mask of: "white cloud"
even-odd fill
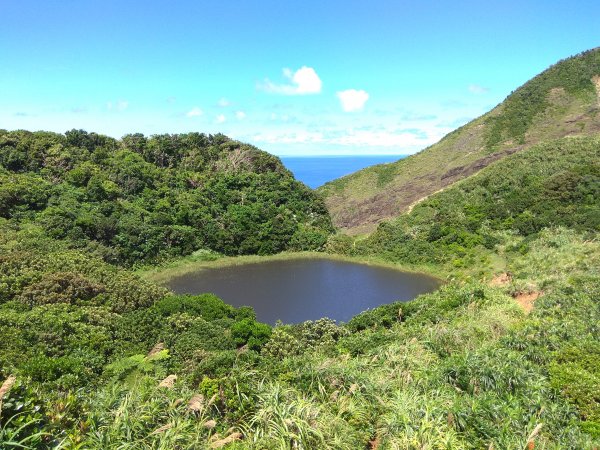
[[[471,93],[479,95],[489,92],[489,88],[485,87],[476,84],[472,84],[470,85],[469,85],[468,89]]]
[[[129,102],[125,100],[118,100],[115,104],[111,101],[107,102],[106,106],[108,110],[112,110],[115,109],[118,111],[124,111],[129,106]]]
[[[237,111],[236,110],[235,115],[238,120],[242,120],[246,118],[247,115],[246,114],[244,111]]]
[[[188,117],[197,117],[202,115],[203,113],[203,111],[198,107],[194,107],[185,115]]]
[[[362,90],[348,89],[348,90],[337,92],[337,96],[341,103],[342,109],[346,112],[350,112],[359,111],[363,109],[365,104],[369,99],[369,95],[366,91]]]
[[[276,84],[267,79],[267,80],[258,87],[268,92],[285,95],[297,95],[316,94],[321,92],[322,86],[322,82],[314,69],[310,67],[304,66],[294,72],[288,68],[283,68],[283,75],[289,82],[285,84]]]
[[[320,132],[315,132],[299,131],[297,132],[269,133],[264,133],[255,135],[251,138],[256,142],[260,143],[279,144],[316,143],[325,142],[323,134]]]
[[[225,98],[221,98],[218,102],[218,106],[221,107],[227,107],[231,105],[231,102]]]
[[[423,147],[437,142],[445,133],[424,134],[406,131],[387,131],[349,130],[346,134],[331,140],[331,143],[342,145],[372,147],[399,147],[403,148],[418,147]]]
[[[393,149],[398,152],[408,154],[428,146],[436,142],[449,132],[451,128],[438,126],[434,124],[429,124],[423,127],[407,129],[396,127],[370,127],[358,129],[352,127],[344,129],[336,127],[315,131],[295,130],[269,131],[249,136],[250,140],[258,144],[317,144],[322,146],[353,147],[364,149],[368,148]]]
[[[219,123],[220,124],[225,122],[226,120],[226,116],[223,114],[218,114],[216,118],[217,123]]]

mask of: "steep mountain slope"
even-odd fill
[[[410,213],[403,214],[394,220],[381,223],[375,232],[351,248],[354,253],[376,255],[387,260],[409,264],[434,264],[455,272],[464,270],[468,273],[490,274],[497,270],[509,270],[503,257],[496,247],[518,242],[515,248],[522,254],[526,254],[530,243],[545,229],[564,227],[594,238],[600,226],[600,136],[586,137],[569,137],[539,144],[490,165],[477,174],[453,185],[442,192],[434,194],[414,207]],[[563,265],[554,260],[555,266],[564,271]]]
[[[324,198],[336,226],[351,234],[371,232],[381,220],[394,217],[425,197],[479,171],[493,162],[543,141],[574,135],[592,135],[600,132],[600,47],[559,62],[531,80],[507,97],[505,101],[489,112],[449,134],[437,143],[419,153],[394,163],[374,166],[328,183],[318,190]]]

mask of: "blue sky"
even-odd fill
[[[221,132],[279,155],[314,154],[410,154],[438,140],[446,133],[494,107],[521,84],[560,59],[600,45],[600,2],[594,1],[388,1],[169,1],[0,0],[0,128],[57,131],[79,128],[119,137],[127,133]]]

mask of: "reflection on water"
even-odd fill
[[[273,324],[279,319],[288,324],[327,317],[340,321],[347,321],[355,315],[367,309],[398,300],[405,301],[410,300],[421,294],[435,290],[440,284],[439,280],[425,275],[402,272],[386,268],[320,258],[272,261],[213,269],[209,269],[175,278],[168,285],[173,292],[194,294],[212,292],[233,306],[251,306],[255,309],[258,320]]]

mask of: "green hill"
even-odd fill
[[[234,141],[221,134],[208,136],[198,133],[146,137],[140,134],[128,135],[119,140],[75,129],[64,134],[0,130],[0,216],[16,226],[36,226],[50,237],[67,242],[71,248],[86,249],[112,262],[130,265],[186,255],[200,249],[208,249],[226,254],[269,254],[291,249],[320,249],[331,231],[331,221],[322,201],[307,187],[294,179],[278,158],[249,145]]]
[[[492,274],[499,270],[507,270],[506,261],[501,264],[498,248],[518,243],[519,251],[526,255],[530,240],[535,240],[543,230],[564,227],[593,238],[600,229],[600,139],[596,137],[572,137],[540,144],[492,164],[477,174],[455,184],[415,205],[411,212],[388,222],[381,223],[373,234],[355,244],[351,250],[356,253],[376,255],[387,260],[408,264],[434,265],[455,273],[463,270],[470,275]]]
[[[350,234],[359,234],[373,231],[380,221],[395,217],[425,197],[475,173],[493,162],[543,141],[577,135],[592,135],[600,132],[600,47],[559,62],[531,80],[508,96],[505,101],[491,111],[449,134],[437,143],[419,153],[394,163],[374,166],[323,185],[318,191],[324,198],[335,225]]]

